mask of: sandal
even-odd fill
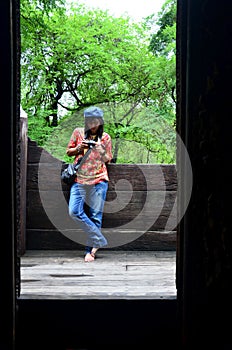
[[[92,250],[90,254],[91,254],[91,255],[95,260],[96,256],[96,253],[98,249],[99,248],[92,248]],[[94,251],[93,252],[93,250],[94,250]]]
[[[84,260],[86,261],[84,262],[90,262],[94,261],[94,255],[93,257],[92,253],[88,252],[85,256]],[[92,257],[89,259],[86,257],[88,256]]]
[[[96,254],[93,252],[91,252],[90,255],[95,259],[96,258]]]

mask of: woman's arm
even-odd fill
[[[84,148],[85,147],[81,144],[76,145],[78,146],[70,147],[68,146],[66,150],[66,154],[71,157],[71,156],[75,156],[82,153]]]
[[[110,136],[108,134],[108,138],[101,143],[95,146],[95,147],[99,153],[103,162],[107,163],[111,161],[112,157],[112,144]]]
[[[71,157],[72,156],[77,156],[78,154],[82,154],[85,147],[85,146],[82,142],[83,138],[79,130],[77,129],[75,129],[72,134],[70,140],[66,149],[66,154]]]

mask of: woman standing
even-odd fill
[[[75,156],[74,163],[78,162],[84,155],[90,147],[91,149],[86,158],[82,163],[77,172],[77,176],[74,183],[71,188],[70,192],[69,207],[69,214],[77,223],[79,227],[85,231],[87,235],[87,239],[85,257],[86,262],[94,261],[98,249],[107,245],[107,241],[101,232],[103,211],[105,201],[108,188],[108,183],[109,179],[106,164],[112,160],[112,144],[111,137],[104,130],[104,126],[103,111],[99,107],[93,106],[84,110],[84,115],[85,123],[83,133],[79,127],[73,130],[66,152],[68,156]],[[89,209],[88,214],[86,210],[85,202]]]

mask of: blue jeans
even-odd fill
[[[86,252],[91,252],[92,247],[99,248],[107,245],[107,241],[101,232],[102,221],[103,211],[106,195],[108,188],[108,182],[103,181],[95,185],[86,185],[80,184],[75,182],[72,186],[70,191],[69,208],[69,215],[87,235]],[[89,212],[90,213],[86,214],[84,204],[86,203],[89,208]]]

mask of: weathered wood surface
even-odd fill
[[[27,118],[27,114],[20,108],[20,170],[19,193],[19,202],[20,213],[16,213],[19,219],[19,225],[20,229],[19,236],[17,241],[18,245],[18,251],[20,255],[24,254],[26,248],[25,237],[24,233],[26,229],[26,212],[25,207],[26,199],[27,177],[27,156],[28,150],[27,133],[28,125]]]
[[[134,191],[175,191],[177,190],[176,173],[175,165],[155,164],[112,164],[107,165],[110,179],[109,186],[109,191],[115,191],[116,184],[118,188],[117,190],[128,191],[128,187],[131,186]],[[48,154],[45,158],[45,152],[43,149],[43,156],[40,162],[40,168],[44,171],[46,166],[46,172],[43,172],[43,180],[40,183],[40,190],[57,190],[57,183],[60,183],[60,174],[61,170],[66,164],[56,159],[50,155],[50,162],[48,158]],[[38,163],[28,163],[28,187],[31,189],[38,190],[38,172],[39,168]],[[68,185],[63,184],[63,190],[67,190],[69,189]],[[35,147],[30,146],[29,149],[33,149]],[[120,183],[117,182],[121,179]],[[45,161],[46,158],[47,164]]]
[[[134,238],[124,244],[119,244],[117,249],[176,250],[176,221],[177,217],[175,207],[177,188],[177,178],[175,165],[143,164],[108,164],[110,180],[103,217],[103,228],[108,236],[109,231],[120,235],[124,233],[130,235],[134,230]],[[64,163],[53,157],[36,143],[29,140],[27,174],[27,206],[26,249],[82,249],[82,242],[66,238],[64,231],[74,229],[73,222],[68,214],[69,187],[60,182],[60,173]]]
[[[103,227],[117,227],[132,221],[137,216],[138,216],[142,209],[146,198],[146,193],[141,191],[133,192],[133,196],[127,205],[127,193],[123,192],[117,192],[117,196],[120,197],[121,203],[115,205],[119,207],[125,206],[124,208],[115,212],[113,208],[111,213],[110,211],[110,205],[111,207],[110,198],[113,193],[108,193],[105,207],[109,212],[104,212],[103,221]],[[150,230],[158,231],[164,228],[168,218],[170,218],[171,213],[176,197],[176,192],[170,191],[165,194],[165,201],[164,198],[163,193],[156,191],[155,196],[155,206],[150,205],[143,215],[143,220],[148,220],[153,217],[155,218],[152,226],[151,224]],[[44,210],[45,209],[41,202],[41,195],[46,195],[37,191],[28,191],[27,197],[28,203],[27,228],[32,229],[44,228],[45,229],[51,229],[54,227],[46,214]],[[46,204],[47,211],[59,212],[61,206],[63,193],[60,191],[47,191]],[[67,209],[62,207],[63,211]],[[175,220],[175,215],[172,219]]]
[[[31,249],[36,250],[57,250],[84,250],[84,245],[75,243],[75,241],[67,238],[68,237],[74,237],[79,234],[77,230],[65,230],[64,234],[60,232],[55,229],[47,230],[41,230],[27,229],[27,244]],[[114,249],[121,250],[151,251],[157,251],[161,250],[168,251],[176,251],[176,231],[168,232],[152,231],[148,231],[138,237],[137,238],[138,232],[131,231],[131,235],[136,236],[131,238],[131,241],[121,246],[118,246]],[[112,234],[119,235],[124,235],[129,233],[124,230],[115,229]],[[106,229],[106,236],[109,236],[109,234]],[[109,248],[104,248],[107,250]]]
[[[20,298],[33,299],[119,299],[151,299],[176,298],[175,274],[176,264],[176,257],[175,252],[161,251],[157,252],[109,251],[103,249],[98,251],[96,261],[89,263],[84,262],[84,256],[83,251],[27,251],[25,255],[21,258],[21,289]]]

